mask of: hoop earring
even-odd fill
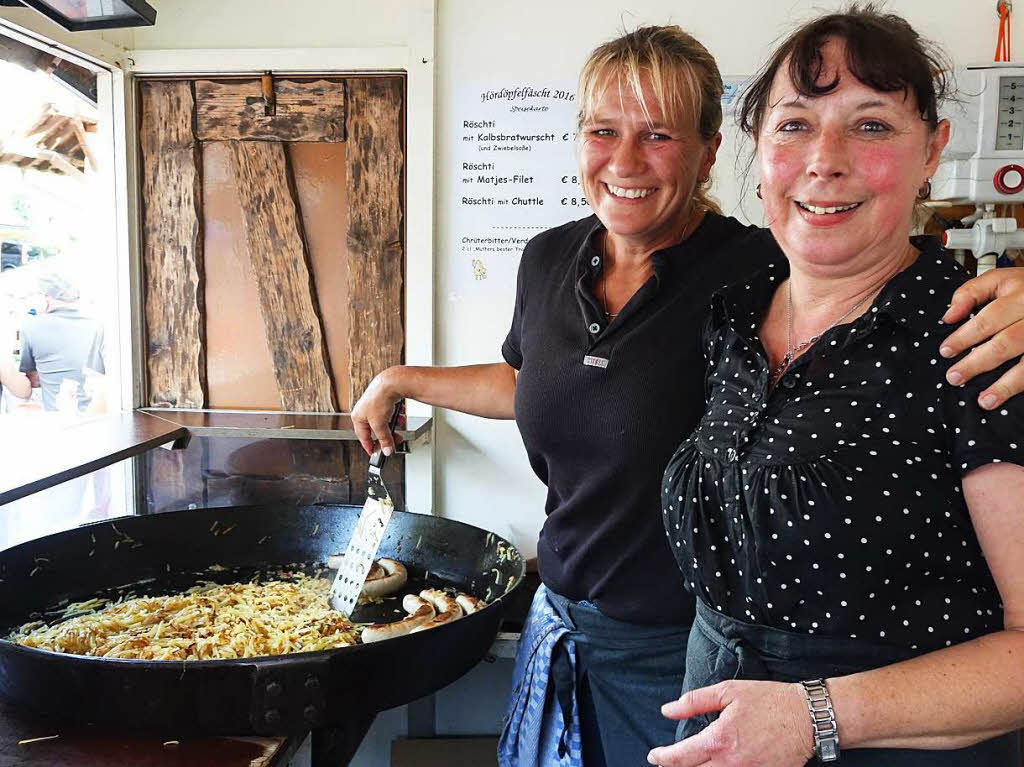
[[[755,188],[755,193],[758,199],[763,199],[762,196],[761,189],[761,185],[759,182]]]
[[[925,181],[923,185],[919,189],[917,193],[917,199],[920,201],[929,199],[932,192],[932,185],[930,179]]]

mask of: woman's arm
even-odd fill
[[[1020,499],[1024,497],[1024,468],[1006,462],[979,467],[964,478],[963,489],[977,536],[1004,605],[1004,630],[983,637],[874,670],[826,680],[834,705],[842,749],[878,747],[924,749],[951,749],[964,747],[1024,726],[1024,567],[1024,529]],[[674,720],[719,710],[722,716],[701,733],[671,746],[652,750],[649,760],[664,767],[694,767],[716,759],[727,765],[768,764],[801,767],[810,756],[812,736],[805,698],[801,685],[770,682],[729,681],[692,691],[663,707],[663,713]]]
[[[373,436],[377,437],[385,454],[390,455],[394,448],[394,436],[386,428],[395,404],[405,397],[428,404],[493,419],[514,419],[513,408],[517,371],[505,362],[497,363],[455,367],[427,367],[395,366],[387,369],[374,378],[353,408],[351,415],[356,433],[366,453],[374,451]]]
[[[1024,268],[1004,268],[991,270],[965,283],[952,296],[950,308],[942,319],[949,324],[963,321],[975,307],[981,307],[977,314],[941,342],[940,353],[947,358],[955,357],[968,349],[972,351],[950,368],[946,376],[950,383],[958,385],[1024,354]],[[1024,360],[1007,371],[995,382],[980,393],[978,401],[982,408],[991,410],[1024,390]]]
[[[32,384],[28,376],[17,369],[13,362],[4,362],[0,364],[0,384],[15,396],[24,399],[28,399],[31,395]]]
[[[1024,468],[1000,462],[979,468],[964,477],[963,490],[975,530],[1004,606],[1004,630],[896,665],[828,681],[834,700],[841,744],[851,747],[960,748],[1024,725],[1024,567],[1024,530],[1021,501],[1024,496]]]

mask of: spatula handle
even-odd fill
[[[379,470],[383,467],[386,457],[379,446],[372,454],[369,462],[371,467]],[[401,412],[401,402],[397,402],[395,406],[388,425],[389,432],[393,433],[397,425],[398,419]]]

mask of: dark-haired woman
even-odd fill
[[[678,743],[651,751],[649,761],[664,767],[764,765],[798,767],[812,758],[855,765],[1019,767],[1018,729],[1024,721],[1024,403],[1014,399],[990,414],[972,406],[991,374],[960,389],[946,383],[949,364],[932,347],[951,294],[966,278],[931,238],[908,238],[915,202],[935,169],[950,130],[936,113],[935,60],[905,20],[869,8],[821,17],[784,42],[749,93],[741,115],[756,140],[765,210],[787,263],[717,294],[704,335],[709,406],[696,431],[682,444],[666,470],[663,492],[665,527],[687,583],[697,598],[697,614],[688,645],[684,696],[664,708],[665,716],[682,720]]]

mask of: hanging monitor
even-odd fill
[[[154,25],[157,11],[144,0],[18,0],[14,3],[7,0],[0,0],[0,5],[23,5],[33,8],[68,30],[73,32],[91,30]]]

